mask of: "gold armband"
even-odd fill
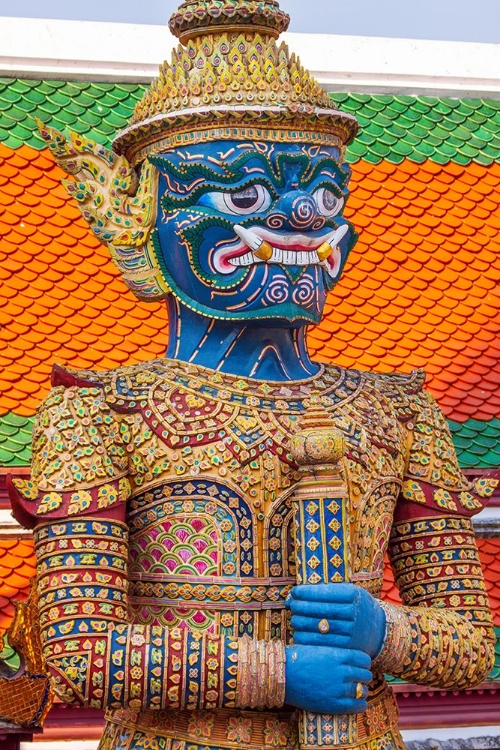
[[[284,704],[285,698],[285,646],[280,640],[264,641],[255,640],[245,635],[239,640],[238,649],[238,670],[236,694],[236,706],[240,708],[265,709],[281,708]]]
[[[413,635],[412,630],[412,615],[405,608],[383,602],[379,602],[386,615],[386,635],[384,643],[380,652],[373,662],[372,668],[377,671],[381,671],[387,674],[393,674],[397,668],[399,672],[402,666],[411,652]]]

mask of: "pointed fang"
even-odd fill
[[[328,260],[335,248],[348,231],[348,225],[344,225],[340,227],[327,237],[325,241],[316,251],[320,262],[324,262]]]
[[[273,247],[267,242],[263,241],[259,249],[253,252],[254,256],[264,261],[268,261],[272,258],[273,254]]]
[[[251,231],[239,225],[235,225],[234,230],[240,238],[252,251],[255,256],[261,260],[266,261],[270,260],[273,254],[273,249],[271,245],[260,238]]]

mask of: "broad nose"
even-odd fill
[[[296,190],[288,193],[279,199],[272,213],[268,216],[267,221],[269,228],[276,229],[308,231],[315,230],[322,228],[325,223],[325,219],[319,215],[317,204],[311,196],[305,192]]]

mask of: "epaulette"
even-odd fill
[[[390,396],[402,393],[407,396],[411,396],[421,392],[425,385],[426,379],[426,372],[422,369],[417,369],[408,374],[396,372],[386,373],[367,373],[369,376],[383,387],[385,393]]]
[[[58,364],[54,364],[52,369],[51,378],[51,383],[52,387],[63,386],[67,388],[76,387],[80,388],[91,387],[98,387],[103,385],[105,381],[109,379],[110,375],[113,371],[108,371],[98,372],[90,370],[77,370]]]
[[[414,402],[414,397],[421,393],[424,388],[426,379],[426,374],[424,370],[414,370],[410,374],[396,373],[366,373],[367,377],[379,391],[383,394],[385,398],[391,402],[399,420],[403,422],[411,421],[418,410]]]

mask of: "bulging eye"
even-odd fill
[[[272,203],[272,198],[267,188],[261,185],[252,185],[236,193],[230,193],[214,192],[208,193],[203,196],[203,203],[207,203],[223,213],[229,213],[237,215],[250,215],[268,210]]]
[[[318,206],[320,213],[325,216],[330,217],[334,216],[340,213],[344,203],[344,199],[338,197],[331,191],[326,188],[321,188],[314,193],[314,198]]]

